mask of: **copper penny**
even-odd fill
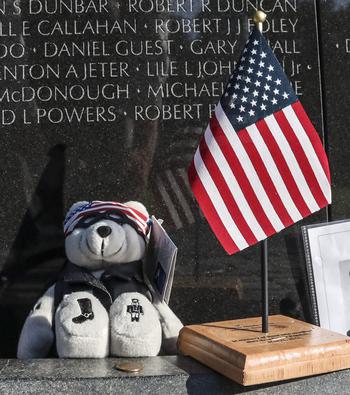
[[[143,365],[139,363],[133,362],[124,362],[122,363],[117,363],[115,366],[116,369],[125,372],[136,373],[142,370],[143,370]]]

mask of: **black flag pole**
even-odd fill
[[[262,301],[262,333],[269,333],[269,327],[268,318],[269,314],[268,291],[268,251],[267,238],[261,242],[261,279]]]
[[[267,239],[260,242],[261,248],[261,286],[262,308],[261,314],[262,318],[262,333],[269,333],[269,324],[268,320],[269,314],[268,291],[268,248]],[[262,32],[263,23],[266,19],[266,14],[260,10],[255,13],[254,17],[254,21],[256,25],[260,32]]]

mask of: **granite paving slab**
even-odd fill
[[[86,395],[99,393],[108,394],[162,394],[166,395],[175,394],[209,395],[214,394],[311,394],[317,392],[317,394],[345,394],[349,392],[350,380],[350,370],[272,384],[248,387],[243,387],[229,380],[191,359],[183,356],[160,356],[158,357],[129,359],[143,365],[143,370],[138,373],[128,373],[115,370],[115,364],[129,360],[122,358],[111,358],[98,360],[50,359],[42,359],[27,361],[22,361],[14,359],[0,360],[0,394],[10,395],[15,394],[82,394]]]

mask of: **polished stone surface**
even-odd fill
[[[349,162],[350,142],[348,137],[349,123],[349,103],[350,81],[349,75],[350,59],[350,33],[348,28],[350,21],[350,3],[346,0],[333,0],[326,3],[320,2],[319,6],[320,8],[321,29],[320,40],[321,38],[324,80],[325,124],[325,131],[328,137],[329,153],[333,183],[333,198],[332,213],[334,219],[342,219],[349,218],[350,214],[350,167]]]
[[[0,238],[0,268],[2,272],[0,292],[0,326],[0,356],[13,358],[20,329],[35,300],[54,279],[64,260],[62,222],[65,212],[74,201],[85,199],[119,200],[138,199],[144,202],[152,214],[165,220],[165,227],[179,248],[171,307],[185,323],[200,322],[259,315],[260,311],[260,278],[259,247],[253,247],[230,258],[225,254],[199,212],[187,185],[186,171],[202,132],[207,123],[210,110],[220,97],[222,86],[238,58],[248,34],[251,18],[255,11],[252,1],[209,1],[175,2],[165,10],[155,1],[91,1],[94,6],[79,15],[77,10],[69,11],[69,1],[65,0],[66,8],[54,10],[56,1],[33,0],[20,3],[20,13],[11,1],[0,2],[1,41],[0,50],[0,84],[1,110],[0,157],[2,173],[0,180],[1,223]],[[321,97],[315,0],[293,1],[266,0],[262,3],[269,15],[264,31],[317,129],[322,133]],[[310,320],[302,247],[299,243],[300,223],[273,237],[269,243],[271,314],[279,312]],[[347,155],[340,152],[347,143],[343,136],[331,141],[336,163],[335,214],[346,215]],[[324,210],[307,219],[303,223],[318,222],[326,217]],[[4,73],[4,65],[19,73],[16,78]],[[346,115],[342,116],[337,132],[346,126]],[[346,57],[336,67],[345,70]],[[20,71],[23,65],[33,66],[32,70]],[[53,88],[58,96],[47,100]],[[15,44],[13,57],[6,53]],[[49,71],[40,76],[40,65]],[[17,103],[19,93],[11,94],[19,91],[23,96],[22,102]],[[340,11],[330,8],[336,19]],[[79,99],[80,85],[86,93]],[[11,123],[11,111],[15,111],[16,119]],[[8,88],[10,96],[4,96]]]
[[[190,358],[177,356],[170,356],[166,357],[155,357],[136,360],[144,365],[144,370],[137,374],[128,374],[116,371],[113,366],[121,359],[89,360],[35,360],[23,362],[16,360],[0,360],[0,394],[45,394],[49,393],[64,394],[75,394],[79,393],[90,394],[100,393],[111,394],[188,394],[197,395],[204,394],[209,395],[220,394],[224,395],[244,393],[259,394],[308,394],[317,392],[319,394],[347,394],[350,381],[350,370],[342,371],[329,374],[257,386],[244,387],[227,379],[198,363]]]

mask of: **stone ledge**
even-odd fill
[[[115,364],[127,359],[113,358],[94,360],[44,359],[40,360],[22,361],[14,359],[0,360],[0,394],[12,395],[25,394],[94,394],[98,393],[109,394],[135,394],[139,395],[148,394],[192,394],[196,395],[221,394],[225,395],[242,393],[259,394],[310,394],[315,392],[319,394],[341,394],[348,393],[350,384],[350,370],[268,385],[249,387],[243,387],[224,378],[190,358],[179,356],[164,356],[148,358],[136,358],[144,367],[142,372],[134,374],[117,371],[114,367]]]

